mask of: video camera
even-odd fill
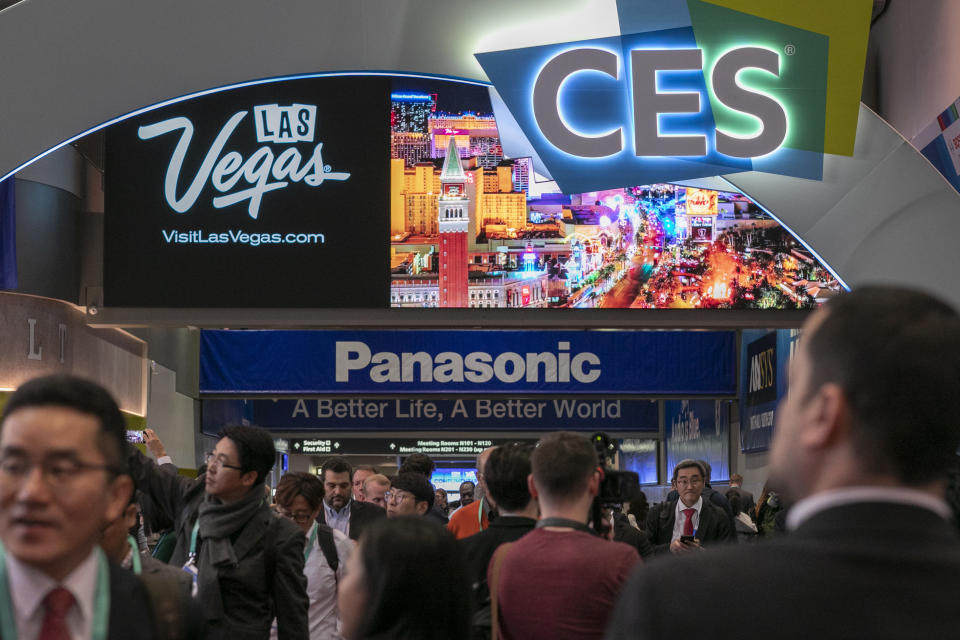
[[[594,500],[592,507],[592,522],[595,530],[602,535],[606,527],[603,521],[602,512],[604,508],[620,508],[625,502],[629,502],[639,490],[639,477],[637,473],[630,471],[620,471],[612,468],[614,458],[618,449],[617,443],[606,434],[598,431],[592,435],[591,439],[597,452],[598,462],[603,474],[598,494]]]

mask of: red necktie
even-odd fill
[[[690,536],[694,535],[693,518],[694,512],[695,514],[695,509],[689,508],[681,511],[685,516],[685,519],[683,527],[683,531],[682,535],[686,536]]]
[[[46,612],[41,630],[36,640],[71,640],[66,618],[67,614],[74,602],[74,597],[68,590],[62,587],[58,587],[48,592],[43,601]]]

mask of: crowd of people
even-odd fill
[[[573,432],[550,433],[534,445],[518,443],[488,448],[477,457],[477,482],[461,484],[457,502],[429,483],[434,461],[422,454],[409,455],[394,475],[336,457],[324,461],[319,474],[288,472],[271,492],[266,482],[276,456],[271,434],[253,426],[225,426],[199,477],[181,475],[153,430],[146,431],[147,455],[125,441],[125,421],[110,394],[94,383],[68,376],[48,376],[25,383],[6,401],[0,426],[0,637],[49,640],[143,638],[147,639],[314,640],[673,638],[706,634],[729,639],[761,628],[784,639],[950,637],[960,625],[953,589],[960,566],[957,501],[960,398],[960,315],[928,294],[874,286],[842,295],[810,316],[790,367],[790,392],[779,408],[770,459],[770,482],[755,500],[736,473],[724,489],[713,487],[710,466],[701,460],[681,460],[671,471],[672,493],[654,505],[640,492],[621,509],[595,506],[604,474],[591,441]],[[151,552],[143,536],[144,527],[164,536]]]

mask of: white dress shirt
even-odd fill
[[[788,530],[794,530],[813,515],[829,508],[856,503],[871,502],[882,502],[904,504],[928,509],[949,520],[951,516],[950,508],[944,500],[925,492],[903,487],[865,486],[856,486],[826,491],[809,496],[796,503],[787,513],[786,526]]]
[[[354,549],[356,543],[337,529],[333,529],[334,542],[338,557],[338,569],[335,577],[320,546],[319,540],[314,540],[313,546],[305,564],[304,573],[307,578],[307,595],[309,600],[308,617],[309,639],[314,640],[343,640],[340,634],[340,617],[337,605],[337,591],[338,581],[342,581],[347,560]],[[276,640],[278,636],[276,620],[271,629],[271,640]]]
[[[57,587],[63,587],[71,592],[75,600],[67,615],[67,624],[72,640],[92,640],[92,632],[94,613],[94,601],[98,571],[97,550],[95,547],[86,559],[63,580],[59,583],[40,571],[19,561],[8,551],[5,557],[11,591],[11,598],[13,606],[18,638],[29,640],[35,639],[41,631],[45,615],[44,599],[51,590]]]
[[[681,512],[690,507],[696,511],[692,516],[692,523],[695,536],[699,524],[700,514],[703,504],[702,495],[693,506],[689,507],[685,506],[680,498],[677,499],[675,511],[675,522],[671,542],[680,538],[683,533],[684,526],[686,519],[686,515]]]

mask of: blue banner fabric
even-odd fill
[[[15,290],[18,286],[16,251],[15,185],[15,179],[11,176],[0,183],[0,290]]]
[[[552,431],[557,430],[659,432],[659,414],[657,401],[611,398],[534,397],[530,398],[465,396],[461,397],[336,397],[238,400],[230,399],[206,399],[202,401],[202,424],[204,433],[215,433],[226,423],[250,423],[270,430],[287,431],[347,430],[351,431],[484,430]]]
[[[755,452],[769,449],[773,437],[777,405],[787,392],[787,368],[791,354],[800,335],[799,330],[780,330],[769,332],[761,330],[744,330],[742,334],[741,364],[740,443],[742,452]]]
[[[269,395],[346,394],[559,394],[736,395],[736,337],[734,332],[632,331],[398,331],[206,330],[201,333],[200,362],[200,394]]]
[[[729,481],[729,451],[730,427],[729,418],[730,400],[671,400],[664,402],[664,437],[665,441],[668,477],[672,477],[673,468],[680,461],[687,458],[707,461],[712,467],[712,483]]]

